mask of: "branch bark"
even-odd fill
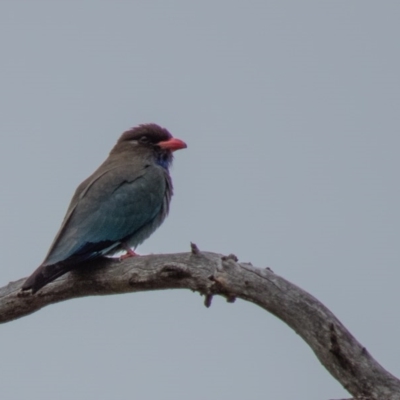
[[[130,258],[121,262],[115,259],[102,259],[86,264],[85,267],[67,274],[47,286],[34,295],[20,290],[25,279],[13,282],[0,289],[0,323],[5,323],[32,313],[50,304],[78,297],[166,289],[188,289],[199,292],[205,296],[205,306],[210,307],[213,295],[222,295],[231,303],[237,298],[255,303],[276,316],[288,325],[305,340],[325,367],[355,398],[369,400],[400,400],[400,381],[383,368],[324,305],[308,293],[279,276],[269,269],[259,269],[247,263],[239,263],[234,255],[224,256],[214,253],[200,251],[192,244],[192,251],[188,253],[143,256]]]

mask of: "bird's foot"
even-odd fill
[[[126,245],[122,247],[124,247],[126,251],[126,254],[121,255],[119,258],[120,261],[122,261],[128,258],[137,256],[139,255],[128,246]]]

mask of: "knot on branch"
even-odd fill
[[[238,257],[232,253],[227,256],[223,256],[221,259],[223,260],[221,261],[227,261],[232,260],[230,261],[238,262]]]
[[[226,298],[227,302],[232,303],[236,301],[236,296],[230,287],[229,278],[229,273],[236,269],[241,269],[237,263],[239,259],[233,254],[229,254],[231,255],[221,257],[221,265],[216,269],[215,273],[208,278],[212,283],[208,289],[206,295],[204,304],[207,308],[211,306],[213,295],[220,295]]]
[[[213,295],[220,295],[226,298],[227,302],[234,303],[237,297],[230,291],[228,287],[228,283],[226,279],[224,279],[223,275],[218,273],[210,276],[209,279],[212,283],[208,289],[207,293],[205,295],[205,299],[204,303],[207,308],[211,306]]]
[[[168,278],[179,280],[186,278],[189,278],[191,275],[186,266],[182,264],[168,264],[163,267],[159,273],[159,275],[163,277]]]
[[[228,282],[222,275],[218,274],[218,275],[210,277],[211,278],[209,279],[213,281],[212,290],[213,290],[215,294],[219,294],[224,296],[227,300],[227,302],[231,303],[235,302],[236,298],[236,296],[229,290],[229,286]]]
[[[199,249],[195,243],[192,242],[190,243],[191,247],[191,253],[195,255],[196,255],[200,254],[200,250]]]

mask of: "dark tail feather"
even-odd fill
[[[68,272],[73,268],[73,264],[60,262],[56,264],[44,266],[40,266],[33,272],[31,276],[27,278],[22,287],[22,290],[27,290],[31,289],[33,294],[49,283],[55,280],[55,279]]]

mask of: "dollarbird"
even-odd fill
[[[183,141],[173,137],[166,129],[154,124],[144,124],[133,128],[123,133],[107,158],[94,173],[79,185],[71,201],[65,217],[44,261],[23,284],[22,291],[31,289],[33,293],[67,272],[80,266],[83,262],[124,250],[128,251],[123,257],[136,255],[132,249],[139,245],[146,239],[161,225],[168,213],[173,189],[169,168],[173,159],[173,152],[188,147]]]

